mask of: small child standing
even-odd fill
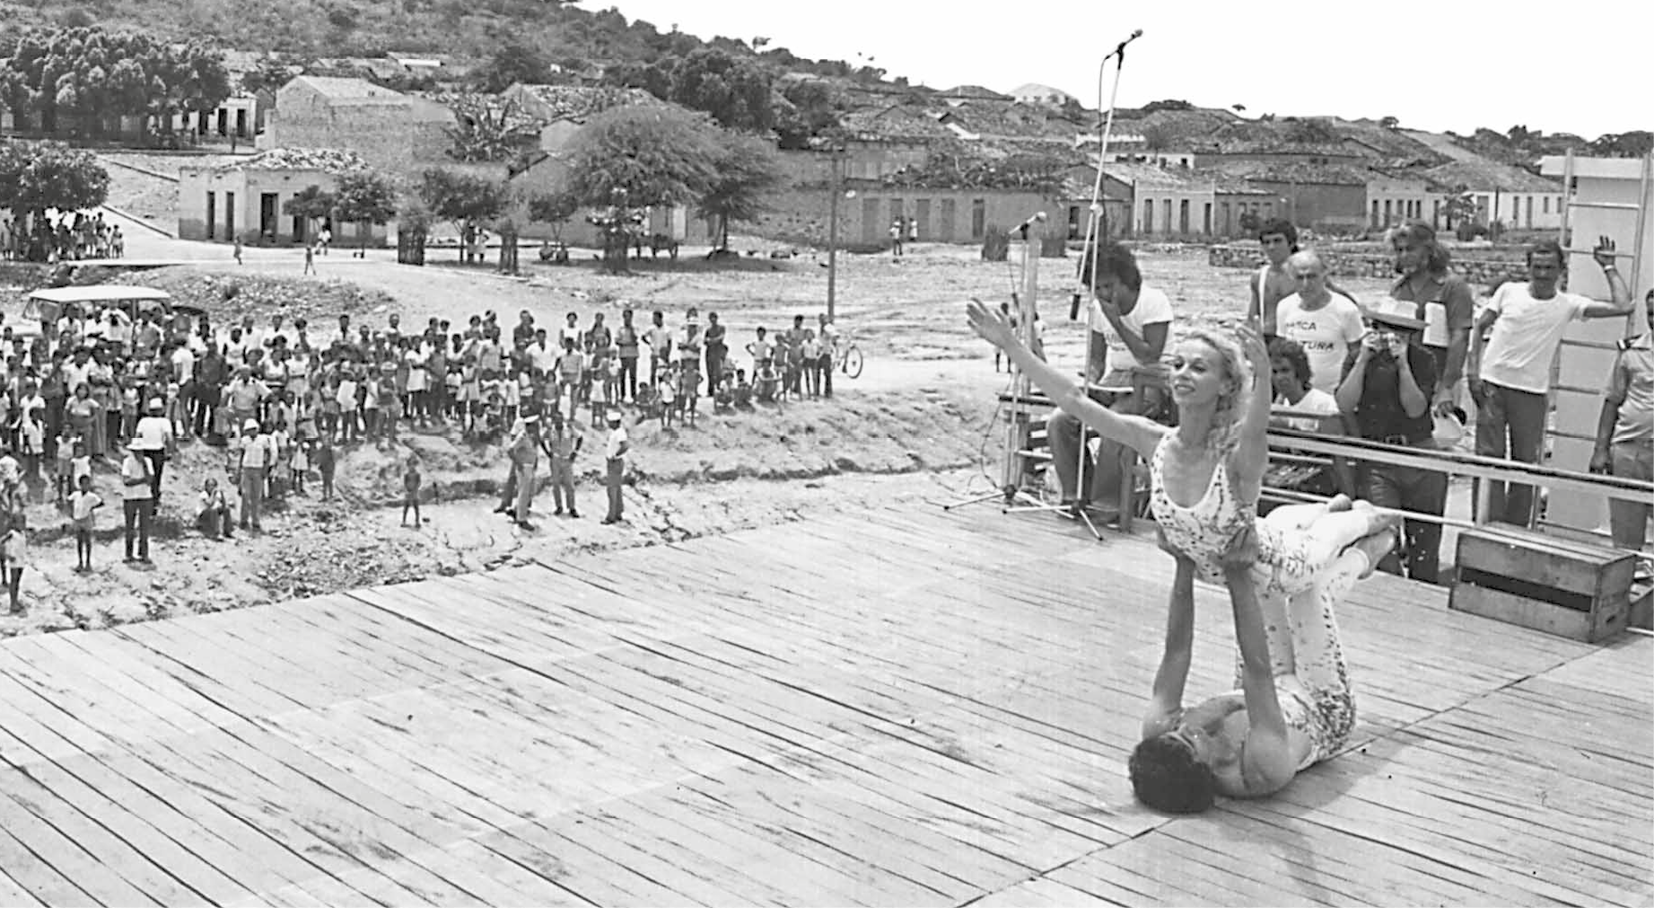
[[[71,475],[70,488],[79,489],[83,479],[89,480],[92,476],[92,462],[86,443],[83,439],[77,439],[73,445],[73,458],[71,462]]]
[[[290,480],[291,487],[295,495],[304,495],[304,479],[309,467],[309,455],[310,441],[296,441],[293,447],[290,462],[291,475]]]
[[[415,523],[415,527],[422,526],[422,521],[419,509],[419,495],[421,484],[421,478],[418,468],[418,456],[409,456],[403,477],[405,496],[402,512],[401,526],[406,526],[409,509],[413,511]]]
[[[70,430],[66,426],[57,439],[54,455],[54,482],[55,502],[60,506],[65,504],[69,496],[76,488],[72,481],[73,468],[77,439],[70,434]]]
[[[331,501],[334,496],[334,481],[336,465],[336,454],[333,447],[331,438],[324,435],[315,453],[314,462],[319,472],[322,484],[322,501]]]
[[[88,475],[80,478],[77,491],[70,496],[70,511],[77,545],[77,572],[84,573],[92,572],[92,538],[95,510],[104,504],[103,499],[92,490],[92,478]]]

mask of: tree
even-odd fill
[[[47,210],[73,211],[94,208],[103,204],[108,196],[109,176],[91,153],[74,149],[57,142],[13,142],[0,145],[0,208],[27,217],[32,227],[37,228],[44,224],[44,215]]]
[[[600,209],[591,219],[605,231],[605,260],[613,271],[625,270],[625,253],[643,211],[651,207],[668,207],[689,203],[702,197],[714,185],[719,154],[712,132],[702,119],[670,108],[650,109],[623,106],[596,115],[571,143],[568,154],[570,169],[567,188],[581,204]]]
[[[1166,99],[1147,103],[1141,110],[1142,114],[1147,114],[1159,111],[1187,111],[1193,109],[1193,105],[1186,100],[1174,99]]]
[[[283,214],[289,217],[301,217],[305,219],[307,228],[313,227],[316,221],[328,218],[333,212],[338,202],[335,194],[324,191],[319,185],[311,184],[282,203]],[[307,235],[315,231],[307,229]]]
[[[750,221],[771,207],[766,202],[766,194],[778,186],[783,178],[776,155],[766,142],[755,137],[731,136],[722,140],[720,153],[714,164],[716,172],[714,182],[697,205],[696,215],[703,218],[716,218],[718,223],[718,250],[728,250],[730,220]]]
[[[362,169],[347,172],[339,176],[334,196],[334,211],[338,220],[360,224],[384,225],[397,215],[398,207],[398,192],[391,178],[372,170]],[[360,248],[364,257],[367,240],[367,232],[360,232]]]
[[[1322,145],[1338,143],[1342,138],[1330,120],[1323,118],[1305,118],[1303,119],[1294,119],[1287,130],[1287,138],[1292,142],[1306,144]]]
[[[455,125],[444,127],[453,144],[448,153],[455,160],[468,163],[505,161],[518,156],[533,145],[538,136],[538,122],[524,115],[515,100],[496,103],[472,96],[461,96],[451,104],[455,114]]]
[[[527,200],[527,213],[530,221],[549,224],[553,232],[553,238],[561,243],[561,228],[571,220],[580,207],[580,200],[572,193],[563,187],[553,192],[534,195]]]
[[[1157,123],[1146,126],[1140,131],[1143,139],[1144,149],[1148,151],[1163,151],[1171,149],[1177,139],[1175,131],[1166,123]]]
[[[8,75],[0,83],[4,103],[17,114],[33,113],[46,133],[78,129],[101,133],[110,119],[125,115],[156,117],[163,129],[170,129],[173,113],[213,110],[230,95],[229,79],[218,48],[199,40],[179,45],[163,42],[139,32],[109,32],[93,27],[29,32],[22,36],[0,67]]]
[[[1589,145],[1592,154],[1613,157],[1641,157],[1650,153],[1654,146],[1654,134],[1646,130],[1641,130],[1618,134],[1604,134]]]
[[[779,138],[779,147],[794,150],[807,147],[809,140],[838,127],[845,107],[845,100],[838,88],[826,80],[811,79],[794,83],[781,92],[780,98],[773,103],[774,128]]]
[[[1399,128],[1399,118],[1392,116],[1385,116],[1380,119],[1379,124],[1383,129],[1395,129]]]
[[[472,75],[472,80],[480,90],[491,93],[501,92],[515,83],[540,84],[547,82],[551,74],[550,63],[541,52],[529,44],[514,40],[504,44],[480,67]]]
[[[243,73],[240,78],[240,86],[243,91],[255,94],[262,91],[275,92],[294,77],[295,67],[281,57],[273,56],[261,59],[253,70]]]
[[[431,168],[422,173],[418,194],[434,218],[454,223],[463,237],[476,227],[499,216],[509,204],[509,197],[505,185],[482,177],[439,168]],[[460,254],[462,262],[465,250],[462,243]]]

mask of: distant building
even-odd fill
[[[1471,195],[1475,203],[1477,224],[1487,226],[1496,222],[1508,229],[1556,230],[1561,226],[1563,188],[1560,181],[1533,174],[1520,168],[1479,158],[1473,161],[1458,160],[1422,171],[1424,176],[1437,183]]]
[[[309,241],[321,226],[330,226],[334,237],[341,245],[384,245],[386,225],[332,223],[327,219],[313,224],[303,217],[284,215],[283,204],[312,185],[331,192],[336,186],[339,175],[368,166],[368,162],[352,152],[332,150],[275,149],[213,165],[181,168],[178,189],[178,238],[227,242],[239,235],[248,243],[299,244]]]
[[[456,124],[454,111],[438,103],[393,91],[362,79],[300,75],[291,80],[277,92],[275,109],[270,112],[258,147],[266,149],[347,149],[361,156],[373,167],[405,174],[452,161],[447,154],[453,143],[447,130]]]
[[[1009,91],[1009,95],[1017,101],[1029,104],[1041,104],[1059,107],[1078,100],[1068,93],[1050,86],[1037,83],[1027,83]]]

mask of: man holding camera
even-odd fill
[[[1350,419],[1361,438],[1386,444],[1428,449],[1436,448],[1431,406],[1438,379],[1434,356],[1417,342],[1427,323],[1416,317],[1416,303],[1387,298],[1374,304],[1367,312],[1371,330],[1349,351],[1335,395],[1341,411]],[[1448,483],[1447,474],[1435,470],[1364,461],[1358,464],[1357,481],[1361,496],[1376,506],[1438,516],[1444,513]],[[1441,527],[1437,522],[1409,519],[1404,521],[1406,576],[1428,583],[1438,583]],[[1401,574],[1402,563],[1393,551],[1378,566],[1387,572]]]

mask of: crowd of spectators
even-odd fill
[[[91,215],[79,211],[60,213],[34,219],[32,230],[27,219],[16,217],[0,221],[0,255],[6,260],[20,260],[56,262],[75,260],[117,258],[124,257],[124,237],[119,225],[106,223],[101,211]]]
[[[738,358],[716,313],[709,313],[704,331],[694,307],[673,327],[659,309],[641,329],[628,309],[612,329],[601,312],[585,323],[572,311],[558,327],[541,326],[527,310],[509,327],[491,311],[474,315],[460,328],[438,318],[407,328],[396,313],[375,329],[343,315],[325,328],[275,314],[262,324],[251,314],[226,325],[150,303],[67,304],[35,324],[0,324],[0,348],[7,359],[7,392],[0,395],[0,490],[0,575],[26,564],[27,499],[52,500],[71,522],[82,569],[91,570],[100,472],[117,476],[125,527],[125,560],[139,567],[150,563],[149,535],[162,498],[162,478],[180,443],[195,440],[223,450],[225,485],[210,477],[193,503],[195,526],[215,538],[261,529],[269,498],[305,493],[314,479],[324,500],[332,498],[340,447],[395,440],[402,431],[450,429],[475,443],[506,443],[527,420],[554,419],[576,431],[578,411],[588,410],[592,425],[606,424],[628,407],[638,419],[693,420],[699,398],[710,393],[720,410],[795,395],[830,396],[835,330],[824,314],[812,330],[796,315],[791,329],[773,334],[760,327]],[[418,526],[419,464],[412,463],[404,475],[406,498]]]

